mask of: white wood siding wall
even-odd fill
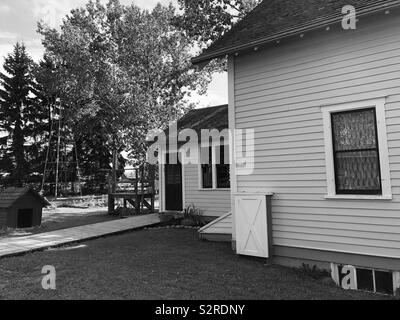
[[[213,222],[210,223],[209,226],[205,226],[201,231],[200,229],[200,233],[205,234],[224,234],[231,235],[232,233],[232,214],[224,214],[227,215],[223,218],[221,217],[219,221]]]
[[[255,169],[253,175],[237,177],[238,192],[272,192],[276,194],[272,200],[273,230],[273,240],[275,245],[327,250],[400,258],[400,18],[382,15],[383,19],[365,22],[361,19],[356,31],[321,31],[318,37],[308,38],[306,33],[304,38],[288,44],[282,43],[271,49],[238,56],[235,60],[235,123],[237,129],[255,128]],[[389,201],[365,200],[328,200],[323,197],[327,194],[327,188],[323,128],[321,106],[375,98],[386,96],[386,114],[393,200]]]
[[[199,172],[198,165],[184,165],[185,175],[184,173],[185,181],[185,205],[194,204],[198,208],[202,210],[204,216],[215,217],[219,217],[226,214],[231,211],[230,204],[231,200],[230,199],[231,194],[229,190],[200,190],[199,177]]]

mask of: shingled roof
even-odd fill
[[[221,130],[229,128],[228,113],[228,105],[217,106],[192,110],[182,118],[178,120],[178,132],[188,128],[193,129],[200,135],[202,129],[214,129]]]
[[[228,32],[214,43],[200,55],[192,60],[194,64],[208,61],[212,59],[220,57],[253,47],[263,45],[280,39],[316,29],[336,23],[342,20],[343,16],[342,11],[343,6],[348,5],[353,5],[356,9],[358,18],[359,17],[393,8],[400,6],[400,0],[265,0],[260,4],[242,20],[238,23]]]
[[[178,133],[186,129],[194,129],[200,138],[202,129],[210,130],[215,129],[221,131],[229,128],[228,105],[219,105],[221,106],[216,106],[198,109],[194,109],[190,111],[184,116],[177,121],[177,129]],[[169,132],[169,128],[163,131],[167,137]],[[179,144],[183,144],[185,142],[179,142]]]
[[[51,204],[44,198],[35,191],[29,188],[8,188],[0,192],[0,208],[9,208],[14,205],[15,202],[23,196],[28,193],[30,193],[35,197],[36,197],[41,204],[45,207]]]

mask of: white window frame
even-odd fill
[[[321,107],[323,118],[326,164],[327,186],[327,192],[326,199],[372,199],[391,200],[392,198],[389,159],[386,124],[385,107],[386,98],[378,98],[376,99],[359,101],[335,105],[325,106]],[[381,179],[382,187],[382,195],[348,195],[336,194],[334,159],[332,129],[331,114],[337,112],[349,111],[368,108],[375,108],[376,114],[378,142],[380,162]]]
[[[221,146],[221,143],[212,143],[211,145],[209,144],[203,144],[199,145],[199,149],[198,154],[199,155],[198,172],[199,190],[202,191],[208,191],[212,190],[223,191],[231,190],[231,188],[218,188],[217,179],[217,173],[216,156],[216,152],[215,150]],[[204,147],[212,147],[212,188],[203,188],[202,173],[201,152],[201,148]],[[231,154],[231,147],[229,143],[230,142],[224,142],[224,145],[228,145],[229,149],[229,153]]]
[[[354,280],[355,288],[351,290],[359,290],[358,288],[357,277],[356,269],[365,269],[369,270],[373,272],[373,278],[374,292],[372,293],[377,293],[376,288],[376,283],[375,272],[380,271],[386,272],[390,272],[392,273],[393,285],[393,293],[396,294],[396,292],[400,287],[400,272],[388,270],[370,268],[360,267],[349,265],[346,266],[350,267],[354,269],[355,278]],[[331,263],[331,274],[332,278],[336,284],[340,287],[342,287],[342,283],[340,283],[339,266],[340,264],[335,263]]]

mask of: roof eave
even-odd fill
[[[225,56],[234,54],[260,46],[269,44],[269,43],[293,36],[295,36],[307,32],[314,31],[321,28],[327,27],[342,21],[344,15],[337,15],[323,21],[315,22],[301,25],[294,28],[287,29],[281,32],[246,43],[234,46],[223,48],[207,54],[203,54],[191,59],[192,64],[197,65],[202,63],[206,63],[214,59],[220,58]],[[365,16],[400,7],[400,1],[397,0],[384,5],[367,7],[368,8],[361,9],[357,12],[357,16],[360,17]]]

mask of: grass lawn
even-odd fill
[[[377,299],[385,297],[365,293],[344,291],[334,286],[312,278],[308,275],[298,270],[275,266],[268,266],[262,261],[234,255],[228,243],[214,243],[198,241],[197,231],[184,229],[159,229],[138,231],[116,236],[91,241],[71,247],[59,248],[1,260],[0,298],[5,299],[180,299],[361,299]],[[41,288],[41,270],[44,265],[54,265],[57,271],[57,291],[46,291]]]
[[[71,208],[66,208],[60,207],[58,208],[45,210],[43,213],[43,219],[41,228],[41,232],[47,232],[59,229],[70,228],[85,225],[114,220],[120,218],[108,215],[107,208],[91,208],[87,209]]]

